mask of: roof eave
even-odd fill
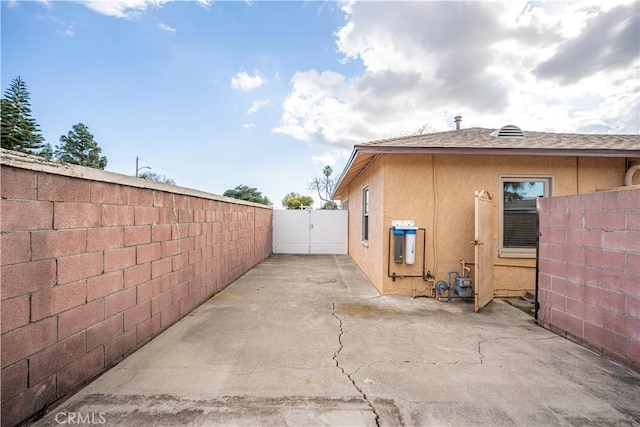
[[[456,154],[491,155],[508,155],[543,156],[556,157],[560,156],[583,157],[636,157],[640,156],[640,150],[622,150],[600,149],[552,149],[530,148],[499,148],[467,147],[404,147],[355,145],[352,155],[352,159],[359,152],[365,153],[388,154]]]
[[[331,200],[336,200],[337,196],[339,196],[343,190],[342,185],[346,175],[350,169],[357,155],[359,145],[355,145],[353,149],[349,159],[346,164],[340,176],[332,194],[331,195]],[[342,200],[341,198],[337,200]],[[349,182],[347,186],[350,184]]]
[[[344,181],[355,160],[360,153],[365,154],[457,154],[485,155],[536,156],[559,157],[565,156],[576,157],[615,157],[619,158],[640,157],[640,150],[575,149],[551,149],[529,148],[481,148],[467,147],[463,148],[457,147],[403,147],[385,146],[355,145],[350,157],[345,167],[340,176],[337,184],[331,196],[332,200],[339,199],[342,194],[355,178],[361,174],[359,173],[348,182]],[[375,159],[374,155],[369,163]]]
[[[336,196],[341,193],[340,192],[343,180],[352,163],[353,163],[353,158],[354,160],[356,153],[356,151],[355,146],[346,165],[345,166],[338,179],[338,181],[330,197],[332,201],[333,200],[336,200]]]

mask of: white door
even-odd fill
[[[273,252],[283,254],[347,254],[348,249],[348,212],[341,210],[326,211],[322,210],[274,210],[273,227]]]
[[[479,311],[485,306],[492,301],[494,296],[493,277],[493,203],[492,198],[488,191],[484,190],[476,192],[475,201],[475,235],[473,243],[474,245],[475,269],[475,312]]]

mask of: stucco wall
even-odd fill
[[[99,374],[167,328],[269,255],[271,251],[271,208],[200,192],[86,168],[60,164],[3,151],[1,173],[1,293],[2,425],[14,425],[77,389],[81,384]]]
[[[408,154],[381,154],[349,188],[350,233],[354,231],[361,207],[351,202],[359,197],[353,195],[355,191],[370,182],[377,182],[375,189],[383,190],[382,211],[378,214],[372,211],[372,215],[380,215],[380,226],[384,235],[384,246],[378,249],[380,257],[377,262],[382,265],[382,274],[376,275],[372,267],[371,252],[365,255],[355,244],[356,238],[350,237],[350,255],[374,284],[386,294],[409,295],[433,295],[431,289],[434,282],[426,282],[419,278],[392,279],[387,277],[388,232],[392,219],[413,219],[416,225],[426,229],[427,243],[426,267],[440,280],[447,280],[447,271],[460,269],[460,260],[464,259],[473,270],[473,247],[470,243],[474,235],[474,192],[486,188],[494,197],[494,238],[491,244],[494,249],[494,286],[496,296],[518,296],[535,287],[535,258],[501,258],[498,252],[500,175],[540,175],[553,177],[552,195],[563,195],[588,192],[620,186],[625,172],[625,158],[601,158],[498,156]],[[418,249],[416,264],[412,266],[391,264],[392,271],[400,275],[422,275],[422,246]],[[378,196],[372,190],[371,199]]]
[[[538,322],[545,327],[593,349],[606,356],[620,361],[640,372],[640,185],[635,187],[589,194],[549,198],[540,200],[540,234],[538,299],[540,306],[538,313]]]
[[[436,249],[432,226],[435,206],[439,201],[434,196],[434,177],[431,172],[432,160],[432,155],[417,155],[395,156],[381,156],[380,160],[384,165],[384,229],[388,236],[392,220],[413,220],[416,227],[426,228],[427,250],[427,268],[435,273],[435,260],[433,254]],[[393,279],[385,276],[384,281],[384,293],[391,295],[426,295],[431,296],[432,283],[424,281],[420,278],[405,277]],[[416,236],[416,261],[413,265],[390,263],[390,270],[397,275],[408,276],[421,276],[423,260],[423,235],[420,231]],[[388,239],[385,243],[384,266],[386,276],[388,261]]]
[[[384,183],[383,175],[380,171],[381,165],[375,160],[351,186],[349,201],[349,254],[354,259],[359,259],[358,266],[369,279],[379,292],[383,292],[383,287],[382,277],[384,273],[383,267],[380,261],[385,247],[386,237],[383,228],[382,208]],[[369,187],[369,241],[365,243],[362,239],[363,200],[362,191],[365,187]]]

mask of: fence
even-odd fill
[[[538,322],[543,326],[592,349],[605,356],[622,362],[640,372],[640,186],[635,186],[606,192],[539,199],[540,227],[539,271],[538,282]]]
[[[62,164],[3,150],[1,174],[1,307],[2,425],[16,425],[78,389],[82,384],[111,367],[243,274],[271,253],[272,208],[201,192],[87,168]]]
[[[348,211],[344,210],[274,210],[273,223],[273,252],[285,254],[348,254]]]

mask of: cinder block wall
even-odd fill
[[[611,191],[580,195],[540,199],[540,237],[538,295],[539,304],[538,321],[542,326],[590,348],[605,356],[630,366],[640,372],[640,185]]]
[[[271,254],[271,208],[186,189],[86,168],[58,164],[29,156],[3,151],[1,173],[1,367],[2,426],[15,425],[74,391],[85,382],[111,367]]]

